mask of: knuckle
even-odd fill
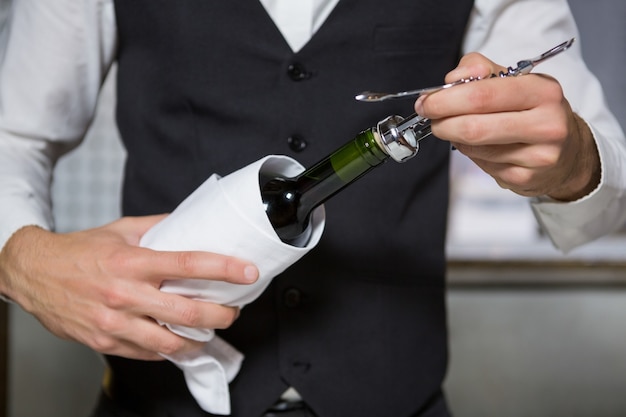
[[[227,308],[223,308],[221,313],[215,315],[214,319],[216,320],[214,325],[216,329],[225,329],[229,327],[233,324],[236,319],[238,314],[236,308],[229,307]]]
[[[557,150],[552,148],[546,149],[544,148],[543,150],[537,153],[533,158],[540,167],[551,167],[556,166],[560,158],[560,154]]]
[[[120,326],[117,319],[116,320],[116,315],[110,312],[104,311],[95,316],[94,321],[95,328],[99,330],[102,334],[109,335],[114,334],[118,332]]]
[[[125,308],[129,303],[129,296],[128,292],[116,285],[111,285],[103,290],[104,304],[108,307],[114,310],[119,310]]]
[[[478,119],[480,118],[468,117],[463,123],[461,127],[461,135],[463,139],[472,144],[479,144],[481,139],[486,135],[485,127]]]
[[[543,88],[543,92],[548,99],[552,101],[558,102],[562,101],[564,97],[563,90],[560,84],[554,80],[551,79],[550,82],[544,83],[546,84]]]
[[[228,257],[222,258],[221,267],[221,276],[225,278],[232,278],[238,275],[238,272],[241,268],[240,264],[234,258]]]
[[[180,312],[180,318],[183,325],[190,327],[197,327],[201,324],[201,320],[202,316],[198,310],[198,309],[193,307],[189,307],[183,308]]]
[[[180,351],[185,347],[185,343],[183,339],[179,337],[172,334],[172,336],[164,339],[160,341],[157,351],[165,355],[172,355]]]
[[[549,139],[556,141],[563,141],[568,137],[570,133],[568,127],[565,123],[555,123],[551,125],[551,126],[546,135]]]
[[[129,253],[129,251],[122,249],[114,248],[109,251],[109,253],[102,257],[100,261],[100,270],[106,273],[112,273],[117,275],[120,272],[131,271],[135,269],[134,258]]]
[[[506,171],[502,176],[502,181],[508,185],[507,189],[508,188],[516,190],[516,192],[521,193],[526,193],[530,190],[532,185],[534,182],[534,176],[532,171],[521,167],[514,167]]]
[[[95,336],[88,345],[94,350],[101,353],[111,353],[115,348],[115,341],[110,337],[106,335],[102,334],[101,335]]]
[[[194,254],[190,252],[180,252],[176,254],[176,263],[179,269],[184,276],[192,276],[196,268],[197,263]]]
[[[493,101],[495,97],[496,93],[496,89],[486,85],[481,85],[476,88],[472,89],[468,96],[468,99],[472,106],[475,112],[480,113],[484,112],[488,110],[490,105]]]

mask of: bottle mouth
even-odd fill
[[[397,162],[404,162],[417,154],[419,149],[419,139],[414,131],[410,126],[401,130],[399,127],[405,120],[402,116],[392,115],[382,120],[378,123],[375,131],[376,140],[384,151]]]

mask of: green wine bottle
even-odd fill
[[[261,193],[266,213],[279,238],[284,242],[291,245],[301,247],[305,246],[309,239],[311,231],[310,222],[310,213],[317,207],[350,184],[384,162],[390,157],[399,162],[404,162],[417,154],[419,141],[430,134],[430,121],[417,115],[405,119],[399,116],[390,116],[379,122],[375,128],[368,129],[358,134],[355,138],[339,148],[297,176],[292,178],[276,177],[266,177],[260,178]]]

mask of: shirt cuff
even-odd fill
[[[568,252],[579,246],[616,231],[626,221],[626,200],[624,191],[626,187],[626,151],[624,143],[606,140],[590,126],[596,143],[600,158],[602,172],[600,184],[592,193],[578,200],[571,202],[560,202],[545,196],[536,198],[531,201],[531,206],[536,218],[555,246],[563,252]]]
[[[24,227],[29,226],[37,226],[47,230],[52,230],[53,226],[52,218],[51,214],[46,215],[44,211],[40,211],[35,209],[39,204],[33,202],[34,198],[19,199],[3,198],[0,202],[0,218],[3,219],[0,225],[0,252],[6,243],[15,232]]]

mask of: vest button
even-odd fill
[[[290,78],[294,81],[302,81],[310,78],[311,74],[305,69],[305,67],[298,63],[293,63],[288,66],[287,73]]]
[[[289,137],[288,136],[287,141],[288,145],[291,150],[295,152],[302,152],[308,145],[308,143],[301,137],[297,135],[293,135]]]
[[[283,301],[285,306],[289,308],[295,308],[299,306],[302,300],[302,295],[301,291],[296,288],[289,288],[284,292],[283,297]]]

